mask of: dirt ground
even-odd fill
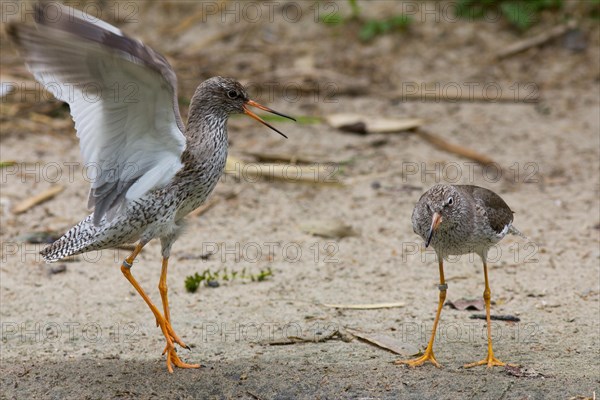
[[[273,6],[251,2],[263,12],[259,20],[239,3],[226,3],[230,10],[211,11],[219,2],[104,3],[103,17],[168,56],[179,76],[182,113],[197,83],[215,74],[243,79],[261,102],[287,114],[322,118],[340,112],[363,114],[372,118],[422,118],[426,131],[492,158],[496,164],[485,168],[455,154],[434,147],[415,132],[360,135],[335,130],[323,122],[274,123],[289,136],[288,141],[247,118],[232,118],[229,124],[230,155],[253,163],[252,152],[288,153],[337,164],[334,171],[344,187],[251,179],[244,169],[223,178],[212,197],[219,201],[201,216],[189,218],[188,230],[174,246],[169,277],[171,315],[176,332],[193,348],[179,353],[184,361],[202,363],[206,368],[168,373],[161,353],[165,342],[148,309],[118,269],[128,250],[109,250],[46,266],[37,254],[43,245],[23,242],[33,232],[64,231],[86,216],[87,183],[73,129],[66,111],[47,96],[19,90],[2,103],[1,160],[18,162],[2,169],[2,260],[0,266],[1,398],[61,398],[424,399],[547,399],[592,398],[600,393],[600,271],[599,262],[600,44],[597,20],[580,16],[580,2],[567,3],[567,11],[579,20],[585,48],[576,52],[561,38],[499,61],[493,55],[522,38],[551,29],[562,16],[550,14],[523,36],[500,21],[456,22],[438,3],[378,1],[361,4],[363,18],[383,18],[417,6],[408,31],[383,35],[366,44],[356,39],[360,22],[331,27],[315,20],[315,12],[330,12],[327,2],[275,2]],[[438,264],[411,229],[412,206],[427,188],[441,181],[482,185],[499,193],[515,212],[515,224],[528,238],[505,237],[491,257],[492,314],[519,316],[520,322],[493,321],[495,354],[502,360],[522,366],[526,376],[514,376],[502,368],[462,369],[463,364],[481,359],[486,354],[485,321],[469,318],[474,312],[444,307],[434,351],[443,369],[427,365],[412,370],[392,363],[426,347],[437,303]],[[442,88],[458,87],[478,95],[490,86],[522,97],[539,94],[539,101],[446,101],[442,99],[403,99],[391,94],[415,85],[437,83]],[[484,289],[481,261],[465,256],[447,263],[448,300],[479,299]],[[239,279],[189,294],[184,287],[185,276],[223,268],[255,274],[270,267],[274,274],[262,283]],[[161,245],[154,240],[141,253],[132,272],[157,303]],[[351,226],[358,235],[337,239],[312,236],[301,229],[307,221],[338,219]],[[2,75],[32,87],[34,82],[2,32]],[[398,355],[347,335],[348,328],[386,337],[400,344],[405,354]],[[15,205],[57,184],[66,188],[52,199],[21,214],[13,213]],[[335,309],[325,304],[367,304],[399,302],[401,307],[369,310]],[[349,15],[347,2],[337,2],[340,14]],[[291,344],[296,336],[311,340]],[[64,272],[49,271],[64,264]]]

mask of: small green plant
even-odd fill
[[[328,25],[334,26],[339,25],[348,20],[358,19],[360,15],[360,8],[358,5],[357,0],[348,0],[351,10],[351,14],[349,18],[345,18],[337,12],[337,7],[334,12],[330,13],[326,13],[319,17],[320,21]]]
[[[272,276],[272,270],[269,268],[262,270],[257,274],[255,275],[251,275],[250,277],[252,281],[261,282]]]
[[[359,38],[364,41],[368,41],[371,40],[377,36],[389,33],[395,31],[401,31],[406,29],[412,22],[411,17],[406,15],[396,15],[398,16],[393,16],[387,19],[379,20],[369,20],[361,27],[359,34]]]
[[[351,8],[352,12],[352,18],[358,18],[360,14],[360,8],[358,5],[358,4],[357,0],[348,0],[348,2]]]
[[[325,24],[328,25],[333,26],[340,25],[343,21],[344,23],[344,19],[339,13],[335,12],[336,13],[327,14],[320,17],[320,21]]]
[[[494,16],[500,13],[511,25],[520,30],[524,31],[531,27],[535,22],[539,20],[539,15],[543,10],[552,9],[561,9],[563,5],[563,0],[465,0],[460,0],[457,2],[456,13],[460,18],[480,19],[484,17],[489,13]]]
[[[348,0],[351,9],[351,13],[349,17],[344,17],[336,11],[332,13],[322,15],[319,20],[327,25],[334,26],[341,25],[349,21],[359,21],[362,25],[359,32],[359,38],[363,41],[369,41],[377,36],[397,31],[405,30],[412,22],[411,16],[400,14],[381,20],[371,20],[363,21],[360,15],[361,11],[359,6],[357,0]]]
[[[204,270],[201,274],[197,273],[186,277],[184,284],[187,292],[193,293],[197,291],[200,286],[217,287],[219,286],[219,280],[226,281],[233,281],[237,279],[254,282],[261,282],[274,275],[271,269],[272,268],[268,267],[255,274],[247,273],[246,267],[241,270],[243,271],[230,271],[226,268],[215,271],[214,272],[209,269]]]

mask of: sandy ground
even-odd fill
[[[321,95],[303,93],[293,99],[278,92],[260,99],[277,110],[294,115],[323,116],[336,112],[358,112],[372,116],[424,118],[428,131],[493,158],[497,164],[485,169],[451,153],[437,150],[414,133],[357,135],[340,132],[323,124],[275,123],[290,137],[287,141],[250,120],[235,117],[229,124],[232,155],[252,162],[246,151],[293,153],[341,163],[335,172],[347,185],[336,187],[246,179],[244,175],[224,177],[214,193],[219,202],[200,217],[190,218],[188,232],[175,244],[169,276],[171,313],[176,331],[193,349],[179,352],[185,361],[202,363],[206,368],[168,373],[160,354],[165,343],[149,311],[118,270],[127,250],[108,250],[67,261],[65,272],[52,274],[36,253],[43,245],[23,243],[23,234],[48,230],[64,231],[85,216],[88,185],[81,167],[77,140],[69,124],[63,129],[32,120],[28,110],[54,103],[21,98],[18,114],[7,118],[11,104],[3,102],[1,160],[17,160],[17,166],[2,168],[2,261],[0,265],[1,371],[2,398],[227,398],[272,399],[302,398],[513,399],[580,398],[598,396],[600,384],[599,347],[599,223],[599,30],[587,21],[582,28],[588,40],[586,51],[572,52],[558,40],[498,63],[490,55],[520,38],[502,23],[456,23],[418,18],[408,32],[384,36],[368,45],[347,38],[356,34],[356,25],[330,28],[313,20],[308,3],[297,3],[306,14],[295,24],[283,19],[278,5],[272,21],[220,23],[218,15],[169,37],[156,22],[160,12],[170,9],[176,22],[198,10],[190,3],[137,7],[137,23],[121,23],[122,28],[169,55],[180,76],[181,98],[188,98],[198,81],[219,73],[251,81],[259,74],[311,65],[320,71],[332,70],[356,80],[367,79],[372,87],[354,97],[335,92],[331,102]],[[414,203],[423,191],[439,181],[478,184],[498,192],[515,212],[515,224],[528,238],[506,237],[491,261],[492,313],[519,316],[520,322],[492,322],[495,350],[499,359],[524,366],[533,376],[513,377],[503,369],[462,369],[463,364],[481,359],[486,353],[485,322],[468,318],[475,312],[444,308],[434,351],[443,369],[428,365],[415,369],[392,365],[400,356],[358,340],[331,340],[283,345],[272,345],[297,336],[316,339],[349,328],[392,337],[407,350],[425,348],[437,303],[437,265],[431,252],[423,252],[409,222]],[[402,82],[496,83],[504,88],[535,83],[541,99],[538,103],[415,101],[388,100],[386,93],[402,88]],[[481,263],[477,258],[464,257],[446,264],[449,300],[480,297],[484,287]],[[270,266],[274,275],[263,282],[221,282],[220,287],[186,293],[183,283],[188,274],[222,268],[255,273]],[[151,242],[132,270],[153,299],[159,302],[160,243]],[[314,237],[300,230],[304,221],[341,219],[360,234],[338,240]],[[53,199],[16,216],[13,206],[57,183],[67,188]],[[18,58],[2,34],[2,73],[28,79]],[[402,301],[404,307],[374,310],[335,310],[322,304],[365,304]],[[377,2],[362,7],[367,17],[391,15],[401,3]],[[186,55],[179,50],[200,41],[205,45]],[[203,261],[199,256],[215,248],[218,253]],[[552,16],[532,33],[552,26]],[[245,27],[230,37],[222,33]],[[346,83],[334,80],[340,93]]]

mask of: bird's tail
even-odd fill
[[[89,250],[89,246],[95,237],[97,232],[97,229],[93,222],[91,215],[73,227],[60,238],[53,243],[43,249],[40,253],[46,262],[54,262],[69,256],[82,253]]]

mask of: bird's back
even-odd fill
[[[513,218],[513,212],[502,198],[491,190],[481,187],[473,185],[456,185],[457,188],[472,199],[475,203],[484,209],[489,225],[496,234],[499,234],[506,230],[512,224]]]

